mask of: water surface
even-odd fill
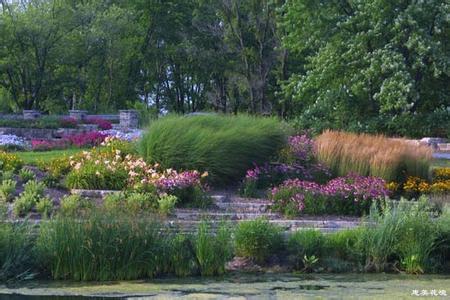
[[[0,285],[0,300],[67,300],[142,299],[304,299],[419,299],[412,293],[426,291],[444,291],[450,296],[450,276],[441,276],[431,275],[417,276],[382,274],[316,274],[312,275],[276,274],[234,274],[219,278],[161,279],[146,281],[88,283],[70,282],[49,282],[37,281],[12,285]],[[450,297],[433,297],[437,299],[450,299]]]

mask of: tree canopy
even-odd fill
[[[341,128],[358,131],[369,131],[411,135],[430,134],[446,135],[450,130],[449,108],[450,104],[450,4],[445,0],[333,0],[128,0],[0,0],[0,110],[16,110],[37,108],[50,113],[60,113],[72,108],[87,109],[93,112],[107,112],[130,107],[151,109],[154,113],[169,112],[184,113],[207,110],[229,113],[247,112],[252,114],[277,115],[293,121],[299,128],[319,131],[325,128]]]

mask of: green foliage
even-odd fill
[[[178,199],[176,196],[172,195],[162,195],[158,201],[158,208],[159,212],[165,215],[168,215],[172,213],[178,200]]]
[[[3,180],[13,180],[14,178],[14,172],[12,171],[0,171],[0,179]]]
[[[77,217],[86,215],[94,205],[90,200],[82,197],[78,195],[67,195],[60,200],[59,214],[65,217]]]
[[[19,174],[18,174],[21,181],[25,183],[36,178],[35,173],[31,170],[26,168],[22,168],[19,172]]]
[[[430,134],[444,136],[448,135],[448,124],[450,117],[445,102],[450,92],[448,71],[448,53],[445,45],[449,37],[449,31],[441,28],[448,28],[449,20],[445,17],[448,10],[448,4],[441,0],[419,2],[387,1],[331,2],[323,3],[319,1],[296,0],[286,2],[280,10],[280,29],[284,33],[283,44],[292,56],[303,63],[301,68],[293,73],[282,87],[284,98],[292,101],[292,113],[300,115],[297,121],[300,127],[307,129],[312,128],[317,132],[330,128],[369,132],[384,132],[397,135],[418,136]]]
[[[259,118],[242,115],[233,117],[209,115],[209,116],[177,117],[167,117],[152,123],[142,140],[141,147],[142,154],[148,161],[159,162],[165,167],[169,168],[205,171],[209,172],[208,178],[215,184],[224,184],[238,181],[253,164],[264,163],[272,156],[276,154],[286,141],[286,131],[282,124],[273,118]]]
[[[128,174],[125,170],[121,169],[116,169],[114,172],[107,169],[104,164],[96,165],[92,162],[84,163],[83,167],[76,171],[72,171],[66,176],[65,183],[68,188],[85,189],[92,189],[115,190],[121,190],[125,188],[127,184]]]
[[[305,268],[307,267],[304,263],[305,257],[309,258],[312,257],[317,258],[321,258],[324,253],[325,245],[325,239],[323,235],[320,231],[316,230],[302,230],[296,232],[290,236],[288,241],[287,246],[289,253],[293,255],[293,261],[297,269]]]
[[[14,204],[14,213],[18,216],[23,216],[32,211],[38,203],[40,201],[44,199],[44,192],[45,186],[43,182],[39,182],[35,180],[32,180],[27,182],[24,186],[24,191],[15,199]],[[43,209],[49,206],[46,203],[45,206],[42,204],[40,204],[44,206]]]
[[[430,267],[429,262],[430,254],[434,248],[437,237],[437,229],[436,225],[430,217],[428,206],[424,198],[417,203],[410,203],[403,199],[399,203],[391,202],[386,204],[381,215],[375,207],[371,215],[377,224],[372,227],[368,225],[361,240],[364,245],[364,250],[366,257],[366,270],[374,270],[378,272],[385,270],[389,267],[390,259],[395,255],[399,256],[400,261],[406,272],[413,273],[421,273],[425,272],[426,268]]]
[[[17,155],[10,153],[5,152],[0,150],[0,171],[16,171],[23,167],[23,162]]]
[[[38,199],[40,200],[36,203],[36,211],[41,214],[42,217],[45,218],[50,216],[53,210],[53,201],[50,199],[45,197],[45,198]]]
[[[150,278],[156,275],[159,271],[158,256],[163,254],[160,249],[161,243],[159,236],[159,225],[148,219],[139,219],[122,215],[100,212],[92,214],[81,222],[77,219],[61,217],[41,225],[37,244],[37,248],[41,268],[49,270],[53,279],[93,280],[131,280],[145,277]]]
[[[231,233],[226,224],[221,224],[216,234],[211,233],[210,227],[207,222],[202,222],[199,226],[197,233],[194,239],[194,245],[196,257],[198,262],[201,275],[206,276],[221,275],[225,273],[225,264],[231,259],[232,253]]]
[[[132,192],[134,193],[129,193],[126,195],[125,206],[124,208],[128,211],[134,213],[144,212],[147,211],[154,210],[157,204],[156,203],[160,204],[159,200],[157,195],[153,193],[138,193]]]
[[[13,280],[20,280],[31,279],[36,275],[34,269],[35,259],[33,251],[34,243],[33,233],[31,225],[26,223],[18,224],[14,224],[7,222],[0,222],[0,281]]]
[[[104,197],[104,205],[108,210],[117,211],[123,211],[129,213],[135,214],[139,213],[155,211],[158,207],[159,202],[158,195],[153,192],[121,192],[117,193],[113,193],[109,194]]]
[[[22,193],[19,197],[15,199],[14,203],[14,207],[13,210],[16,216],[23,216],[32,211],[32,210],[35,206],[37,203],[37,199],[38,199],[35,195],[28,193]]]
[[[197,273],[198,267],[194,251],[193,250],[192,240],[190,236],[185,234],[179,233],[173,236],[169,241],[170,245],[169,251],[169,255],[168,259],[171,266],[171,270],[176,276],[183,277],[189,276]]]
[[[235,231],[236,254],[239,256],[251,258],[259,263],[263,263],[272,255],[276,254],[283,246],[283,239],[281,233],[281,229],[275,225],[274,225],[263,219],[256,219],[256,220],[240,222]]]
[[[12,200],[15,192],[16,192],[16,183],[15,181],[10,179],[5,179],[7,180],[3,180],[0,186],[0,201],[4,201],[8,202]]]
[[[42,182],[41,182],[34,180],[30,180],[32,181],[28,181],[24,186],[24,193],[27,193],[35,195],[38,197],[42,197],[44,193],[45,188],[45,184]]]
[[[58,117],[50,116],[43,116],[36,120],[29,120],[26,122],[22,121],[24,120],[12,119],[4,119],[0,120],[0,127],[24,128],[50,129],[56,129],[62,127],[61,124],[60,120]]]

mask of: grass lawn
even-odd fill
[[[32,151],[19,152],[21,151],[14,153],[16,154],[28,165],[36,165],[37,163],[42,161],[45,162],[51,161],[53,159],[63,156],[70,156],[87,149],[72,148],[74,149],[57,150],[47,151],[40,151],[36,152]]]
[[[450,160],[448,159],[434,159],[431,164],[431,168],[446,167],[450,167]]]

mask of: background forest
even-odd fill
[[[442,0],[185,0],[0,0],[0,112],[13,112],[34,108],[50,113],[61,113],[73,108],[86,109],[94,113],[112,112],[124,108],[147,110],[155,115],[162,112],[186,113],[200,111],[215,111],[227,113],[247,112],[252,114],[277,115],[288,120],[298,128],[319,132],[325,128],[331,128],[411,136],[448,136],[450,132],[450,3]]]

